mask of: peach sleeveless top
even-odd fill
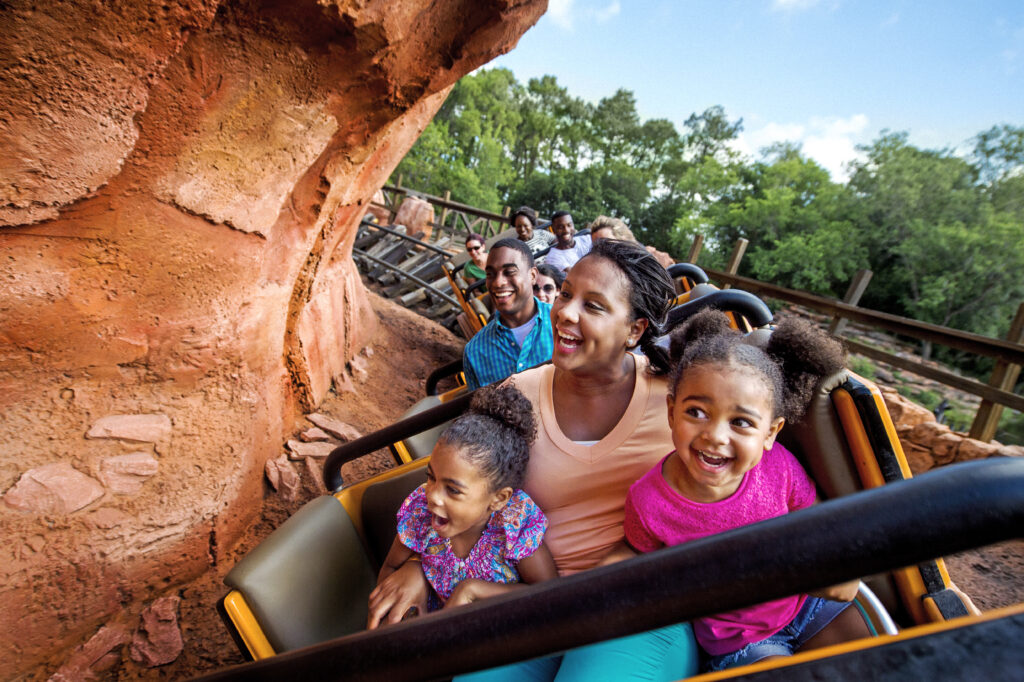
[[[524,488],[548,517],[549,528],[545,539],[561,576],[592,568],[623,538],[624,503],[629,487],[673,449],[666,408],[667,381],[663,376],[651,376],[647,371],[648,362],[644,356],[635,356],[635,392],[624,414],[613,430],[593,446],[577,444],[564,435],[558,425],[553,408],[552,385],[555,367],[548,365],[514,375],[510,380],[532,402],[538,425],[537,437],[531,449]]]

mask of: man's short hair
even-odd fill
[[[491,245],[490,252],[500,248],[508,248],[513,249],[523,254],[527,264],[528,269],[535,267],[534,258],[532,253],[525,243],[517,238],[504,238],[499,240]]]
[[[553,213],[550,219],[552,223],[559,218],[563,216],[571,216],[571,212],[564,210],[560,210]]]

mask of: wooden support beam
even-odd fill
[[[703,244],[703,235],[699,234],[695,235],[685,262],[696,264],[698,258]]]
[[[725,272],[730,275],[736,275],[739,266],[749,242],[746,238],[739,238],[736,243]],[[726,284],[723,288],[726,289],[730,288],[730,284]]]
[[[842,301],[849,305],[856,306],[864,292],[871,279],[873,274],[871,270],[862,269],[857,271]],[[847,324],[847,320],[839,315],[835,315],[828,331],[831,334],[837,336],[842,334]]]
[[[994,438],[1003,409],[1002,405],[983,399],[971,427],[969,434],[971,438],[988,442]],[[1021,365],[998,360],[991,376],[988,385],[997,389],[1012,392],[1020,375]],[[1018,309],[1007,336],[1007,341],[1018,343],[1024,341],[1024,303],[1020,303]]]

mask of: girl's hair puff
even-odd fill
[[[663,334],[662,327],[671,304],[671,300],[675,295],[675,287],[666,270],[651,253],[638,243],[612,239],[603,239],[594,244],[590,252],[580,260],[598,257],[608,260],[618,268],[628,283],[628,298],[631,310],[631,320],[646,318],[648,325],[638,341],[640,347],[649,360],[651,374],[664,374],[670,369],[669,356],[657,343],[657,338]]]
[[[520,391],[510,384],[486,386],[476,390],[467,413],[456,419],[443,433],[440,440],[459,450],[459,454],[478,470],[489,482],[493,491],[506,487],[521,488],[529,455],[529,448],[536,435],[536,424],[531,403]]]
[[[781,416],[791,423],[799,422],[809,404],[816,386],[821,379],[842,369],[845,364],[845,354],[842,344],[835,338],[802,319],[793,316],[783,319],[772,332],[765,350],[746,342],[743,334],[730,328],[726,314],[714,309],[704,309],[671,334],[670,351],[673,366],[670,376],[670,395],[674,399],[676,389],[682,377],[689,368],[700,365],[717,364],[747,369],[761,376],[772,393],[773,417]]]

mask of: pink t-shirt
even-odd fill
[[[746,473],[736,492],[728,498],[714,503],[698,503],[685,498],[666,481],[662,473],[665,458],[632,486],[626,499],[624,529],[629,545],[644,553],[679,544],[786,514],[812,505],[816,495],[814,484],[793,455],[776,441],[772,449],[765,452],[759,464]],[[791,622],[805,601],[807,595],[797,595],[746,608],[699,619],[693,623],[696,639],[709,654],[716,655],[731,653],[750,643],[762,640],[774,634]]]

